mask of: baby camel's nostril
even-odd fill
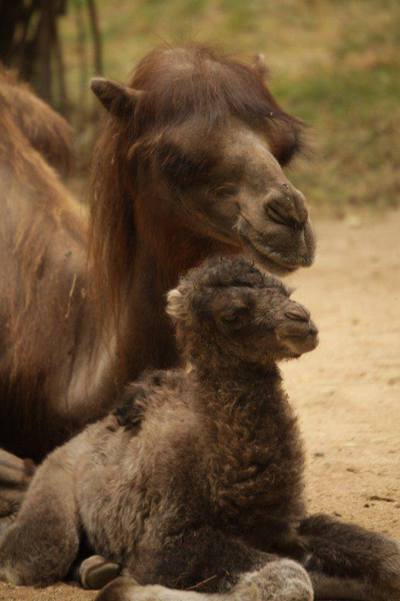
[[[311,322],[310,325],[309,330],[309,334],[316,336],[318,334],[318,330],[316,326]]]
[[[295,306],[297,307],[292,307],[289,309],[285,311],[285,317],[297,321],[301,321],[308,322],[310,318],[310,314],[309,313],[305,308],[300,306]]]

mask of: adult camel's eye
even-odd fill
[[[215,188],[211,191],[212,195],[217,198],[227,198],[233,196],[237,194],[239,189],[237,185],[228,183],[222,185]]]
[[[186,152],[173,143],[164,143],[158,150],[158,156],[160,163],[161,169],[174,185],[181,187],[186,187],[200,185],[208,181],[210,170],[213,164],[213,157],[202,154],[190,154]]]

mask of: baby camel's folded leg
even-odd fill
[[[400,601],[400,546],[397,542],[379,534],[367,530],[356,525],[343,523],[326,515],[314,515],[302,521],[299,531],[311,553],[304,564],[313,582],[316,600],[325,599],[368,601]]]
[[[153,553],[149,553],[149,549],[145,549],[142,560],[139,554],[136,560],[128,568],[131,575],[147,585],[141,586],[133,579],[125,576],[118,578],[104,588],[95,601],[205,601],[213,599],[217,601],[312,601],[313,595],[311,582],[304,568],[293,560],[283,559],[248,547],[239,541],[226,537],[221,532],[205,527],[172,539]]]
[[[45,585],[65,577],[77,553],[79,545],[78,516],[74,495],[72,471],[68,463],[64,446],[51,454],[37,470],[15,521],[5,532],[0,539],[0,578],[14,584],[27,584]]]

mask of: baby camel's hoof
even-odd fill
[[[266,570],[268,574],[268,566],[271,570],[270,575],[273,592],[272,590],[271,599],[282,601],[314,601],[314,595],[311,581],[307,573],[301,565],[294,561],[287,559],[281,559],[273,562],[267,565]]]
[[[96,596],[94,601],[130,601],[135,594],[137,588],[143,589],[143,587],[137,587],[136,581],[130,577],[121,576],[115,579],[114,581],[110,583]]]
[[[84,560],[79,567],[79,580],[81,585],[86,589],[99,590],[119,576],[120,572],[120,566],[116,563],[106,560],[103,556],[95,555]]]
[[[278,559],[265,565],[259,572],[247,573],[240,579],[233,592],[233,598],[254,599],[254,601],[261,599],[268,599],[268,601],[313,601],[314,598],[313,589],[309,576],[302,566],[296,562],[288,559]]]

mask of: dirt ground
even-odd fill
[[[340,221],[318,219],[315,223],[319,241],[317,261],[312,269],[295,274],[289,280],[297,289],[293,296],[309,308],[320,330],[320,346],[312,353],[284,366],[287,388],[299,415],[308,451],[307,481],[310,510],[330,512],[343,518],[400,538],[400,211],[388,213],[382,218],[356,215]],[[0,585],[0,601],[50,601],[91,600],[95,595],[63,584],[42,591]]]

